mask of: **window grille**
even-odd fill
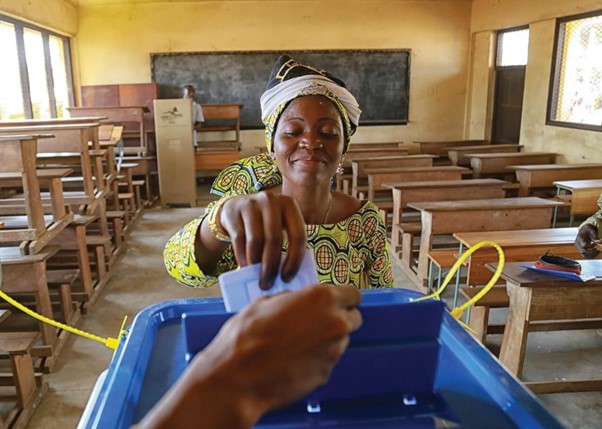
[[[555,58],[553,65],[550,102],[547,122],[556,125],[595,130],[602,130],[602,10],[592,15],[567,18],[558,21],[556,33]]]

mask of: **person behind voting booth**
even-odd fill
[[[600,249],[602,249],[602,238],[600,238],[600,230],[602,223],[602,193],[597,202],[600,209],[580,225],[575,241],[575,246],[584,258],[591,259],[596,258],[600,253]]]
[[[198,141],[197,132],[201,130],[202,124],[204,122],[204,118],[201,105],[194,100],[195,90],[193,86],[189,84],[182,86],[182,98],[192,100],[192,119],[194,130],[193,139],[194,147],[198,147]]]
[[[240,160],[221,172],[214,182],[211,192],[221,196],[220,200],[209,205],[203,214],[186,225],[169,240],[163,253],[167,271],[180,282],[193,287],[216,285],[218,275],[237,267],[261,262],[260,287],[270,289],[278,272],[281,255],[285,254],[281,275],[283,281],[291,281],[300,266],[306,246],[313,252],[320,283],[350,284],[359,288],[392,287],[394,282],[389,256],[385,225],[375,205],[369,201],[361,201],[331,188],[332,177],[341,169],[344,157],[359,121],[360,110],[356,100],[342,81],[325,71],[301,64],[287,56],[280,56],[272,70],[267,88],[260,99],[268,152]]]

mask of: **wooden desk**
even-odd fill
[[[485,175],[506,175],[510,172],[505,168],[511,165],[534,164],[550,164],[554,163],[557,155],[556,153],[542,152],[519,152],[515,153],[474,153],[470,154],[470,164],[473,170],[473,178],[479,178]]]
[[[580,260],[583,274],[595,274],[601,278],[587,282],[578,282],[559,278],[546,274],[531,271],[519,266],[531,262],[510,262],[505,265],[502,276],[505,281],[510,300],[510,310],[503,337],[499,359],[507,368],[521,379],[530,322],[594,319],[602,318],[602,260]],[[602,379],[588,380],[573,380],[529,382],[525,384],[535,393],[553,393],[602,390]],[[491,264],[487,267],[492,270],[497,269],[497,264]]]
[[[144,155],[149,152],[144,114],[150,112],[149,108],[145,106],[97,106],[93,107],[72,107],[68,108],[69,112],[72,117],[97,117],[99,116],[107,118],[102,123],[122,124],[126,127],[124,133],[130,137],[138,139],[139,143],[139,147],[143,148]],[[129,123],[134,124],[131,130],[126,129]]]
[[[420,149],[420,153],[425,154],[429,154],[441,156],[447,156],[449,148],[464,146],[488,145],[490,143],[485,140],[456,140],[454,141],[414,141],[415,144],[419,145]]]
[[[386,183],[382,186],[392,189],[393,197],[393,211],[392,244],[393,249],[397,250],[396,248],[401,245],[400,234],[398,224],[402,222],[403,210],[411,203],[430,201],[445,201],[475,199],[481,199],[504,198],[506,193],[503,187],[507,182],[497,179],[471,179],[467,180],[454,180],[438,181],[416,182]]]
[[[234,138],[220,140],[219,143],[235,143],[238,145],[237,150],[240,150],[240,112],[244,105],[242,104],[203,104],[201,105],[205,121],[201,127],[199,133],[212,132],[234,132]],[[199,138],[199,147],[202,147],[204,143]],[[211,144],[216,142],[207,142]]]
[[[569,226],[572,226],[575,215],[583,215],[588,216],[600,209],[597,203],[598,199],[602,194],[602,179],[597,180],[583,180],[555,181],[554,184],[557,188],[557,198],[561,201],[566,200],[565,194],[571,194],[570,199],[570,219]],[[556,224],[557,209],[554,210],[553,228]]]
[[[466,232],[457,232],[452,235],[460,242],[459,254],[482,241],[491,241],[500,245],[504,251],[508,262],[516,261],[533,260],[549,251],[553,254],[573,258],[581,258],[574,246],[574,242],[578,228],[543,228],[542,229]],[[496,249],[489,247],[485,247],[472,254],[469,260],[467,279],[467,284],[471,286],[483,285],[491,278],[491,274],[484,265],[497,261],[498,255]]]
[[[461,180],[463,174],[469,173],[470,170],[462,167],[446,166],[441,167],[424,167],[402,168],[392,168],[388,167],[378,168],[367,168],[365,171],[368,178],[368,199],[374,201],[377,191],[387,190],[385,183],[430,181],[439,180]]]
[[[533,197],[513,198],[432,202],[409,203],[408,206],[421,212],[421,220],[422,224],[417,275],[419,281],[423,283],[426,279],[428,274],[428,259],[427,254],[432,248],[434,236],[438,234],[450,234],[465,231],[509,230],[546,228],[550,225],[553,208],[561,203]]]
[[[432,167],[435,156],[431,155],[409,155],[407,156],[379,157],[374,158],[356,159],[351,161],[352,171],[351,196],[356,197],[361,185],[363,187],[362,191],[366,192],[368,188],[366,169],[383,167],[394,168],[425,167]],[[345,185],[343,189],[345,193]]]
[[[520,183],[519,196],[528,196],[533,189],[542,188],[552,188],[555,181],[574,180],[602,179],[602,164],[591,164],[555,164],[533,165],[525,165],[509,166],[508,169],[516,172],[517,181]]]
[[[448,156],[453,165],[466,166],[470,166],[470,160],[469,155],[475,153],[505,153],[520,152],[523,146],[515,144],[492,144],[489,145],[464,146],[451,148],[448,149]]]

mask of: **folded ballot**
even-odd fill
[[[273,286],[268,290],[262,290],[259,286],[261,263],[240,268],[236,270],[227,272],[219,276],[219,282],[226,310],[229,312],[238,312],[254,300],[260,297],[274,294],[286,291],[294,291],[318,283],[317,271],[315,267],[313,256],[313,252],[307,249],[297,275],[289,282],[284,282],[280,275],[283,263],[282,259],[279,271]]]

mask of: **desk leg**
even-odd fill
[[[520,287],[508,281],[507,286],[510,301],[508,319],[505,328],[500,353],[499,359],[506,367],[510,371],[520,378],[522,375],[523,366],[528,334],[529,314],[532,290],[526,287]]]
[[[432,235],[432,215],[426,211],[422,211],[421,219],[422,223],[422,228],[420,242],[418,265],[417,272],[418,278],[422,281],[428,278],[428,258],[427,253],[431,250],[433,238]],[[411,260],[410,265],[411,267]]]

